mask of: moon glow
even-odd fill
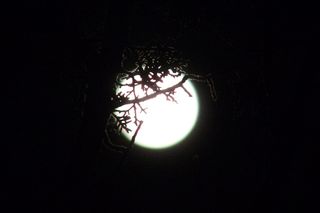
[[[136,110],[138,119],[144,121],[136,137],[135,142],[136,145],[146,148],[155,149],[161,149],[171,147],[182,141],[192,130],[197,120],[199,107],[198,97],[194,87],[188,79],[183,85],[192,97],[191,97],[180,87],[176,89],[173,96],[176,101],[167,100],[167,98],[163,93],[153,98],[140,103],[143,109],[145,109],[146,113],[141,111],[138,106]],[[163,90],[178,83],[181,81],[183,76],[177,77],[168,76],[163,78],[163,82],[158,84]],[[138,126],[132,122],[131,122],[127,125],[131,132],[122,131],[122,134],[130,141]],[[144,93],[140,86],[135,86],[136,95],[141,98],[145,96],[145,91]],[[118,88],[117,92],[127,93],[131,88],[127,86],[123,86]],[[118,110],[124,110],[130,108],[129,104],[118,108]],[[130,118],[134,118],[134,108],[129,111]],[[128,96],[130,100],[134,98],[133,94]],[[140,78],[138,75],[136,81]],[[131,83],[129,82],[121,82],[124,83]]]

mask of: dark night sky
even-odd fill
[[[169,1],[104,2],[92,1],[85,3],[71,1],[33,1],[14,7],[8,23],[10,29],[18,39],[8,51],[8,55],[12,55],[11,68],[7,83],[10,93],[7,103],[9,108],[8,125],[14,131],[8,131],[9,157],[7,193],[4,198],[16,201],[16,207],[39,209],[43,212],[72,212],[78,209],[117,212],[127,211],[148,212],[162,208],[169,210],[170,203],[175,203],[179,209],[194,212],[260,212],[264,210],[268,212],[297,212],[307,208],[311,209],[313,184],[316,180],[313,169],[316,151],[312,151],[314,138],[311,133],[316,127],[318,105],[314,102],[320,74],[300,72],[309,68],[307,61],[313,59],[306,49],[314,28],[312,15],[301,8],[297,9],[302,16],[293,16],[295,10],[284,5],[266,9],[263,1],[256,2],[242,1],[220,1],[216,3],[190,3],[180,4]],[[200,94],[201,108],[199,120],[192,134],[180,145],[166,151],[148,151],[135,146],[123,166],[119,168],[121,155],[100,147],[108,105],[105,100],[111,93],[111,84],[120,68],[121,49],[127,45],[142,44],[155,40],[172,43],[172,38],[176,38],[174,45],[190,59],[193,70],[201,74],[211,73],[214,79],[218,97],[216,102],[211,102],[206,84],[195,84]],[[100,55],[93,52],[97,46],[102,47]],[[82,103],[84,91],[87,95],[86,104]]]

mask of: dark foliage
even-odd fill
[[[315,9],[303,7],[302,2],[288,4],[279,2],[267,9],[263,1],[211,1],[204,2],[186,1],[182,4],[168,0],[160,1],[56,1],[27,1],[23,3],[13,2],[12,7],[7,10],[2,33],[18,40],[14,42],[4,41],[5,55],[11,59],[5,61],[2,79],[7,87],[8,95],[3,102],[5,134],[2,141],[8,142],[8,169],[5,174],[4,200],[10,199],[14,202],[9,209],[20,208],[18,212],[38,209],[42,212],[75,212],[79,210],[90,212],[154,212],[162,204],[166,211],[171,210],[170,202],[180,203],[178,211],[205,212],[312,212],[314,183],[318,181],[315,175],[316,137],[318,122],[318,96],[319,74],[306,72],[317,68],[311,62],[317,61],[316,55],[305,48],[315,46],[310,40],[316,28]],[[171,149],[166,152],[149,152],[127,144],[123,150],[121,141],[110,139],[117,144],[110,150],[101,148],[109,116],[120,105],[131,102],[138,110],[142,110],[134,100],[128,100],[124,94],[115,95],[114,87],[125,78],[133,78],[138,72],[143,80],[133,83],[141,86],[150,94],[164,93],[169,99],[175,98],[169,90],[165,92],[154,83],[166,75],[180,75],[206,83],[197,85],[201,111],[198,123],[192,135],[178,149]],[[118,121],[125,130],[129,117],[118,117]],[[127,151],[125,163],[119,168],[124,156],[111,150]],[[139,119],[129,118],[140,127]],[[215,102],[209,101],[211,96],[220,98]]]

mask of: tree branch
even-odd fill
[[[161,94],[165,94],[166,93],[174,90],[182,86],[185,81],[189,78],[188,75],[185,75],[182,80],[178,83],[172,86],[162,90],[159,90],[153,93],[154,94],[147,95],[141,98],[136,98],[132,100],[129,100],[123,103],[119,104],[120,105],[115,108],[117,108],[127,104],[135,104],[146,101],[150,99],[154,98],[159,95]]]

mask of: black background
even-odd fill
[[[316,59],[308,49],[315,28],[312,12],[299,5],[283,5],[265,6],[264,2],[232,1],[181,3],[173,3],[169,1],[102,2],[94,1],[83,3],[76,1],[33,1],[14,5],[6,22],[16,41],[9,44],[6,54],[10,56],[7,81],[9,96],[5,103],[8,108],[4,114],[6,125],[11,130],[6,132],[8,144],[8,182],[4,199],[14,201],[10,209],[32,209],[44,212],[74,212],[79,210],[108,212],[151,212],[162,209],[172,212],[175,205],[180,211],[203,212],[262,212],[299,212],[312,209],[314,184],[315,140],[311,132],[317,128],[317,115],[316,90],[319,76],[309,62]],[[173,45],[190,59],[192,71],[202,74],[212,73],[218,97],[216,102],[211,101],[208,88],[203,84],[196,84],[201,104],[199,121],[191,135],[182,143],[171,149],[160,151],[150,151],[134,147],[124,164],[120,165],[121,155],[100,146],[108,109],[107,97],[111,94],[112,83],[120,68],[121,52],[128,45],[143,44],[153,40],[171,42],[172,38],[177,38]],[[100,47],[100,54],[95,50]]]

